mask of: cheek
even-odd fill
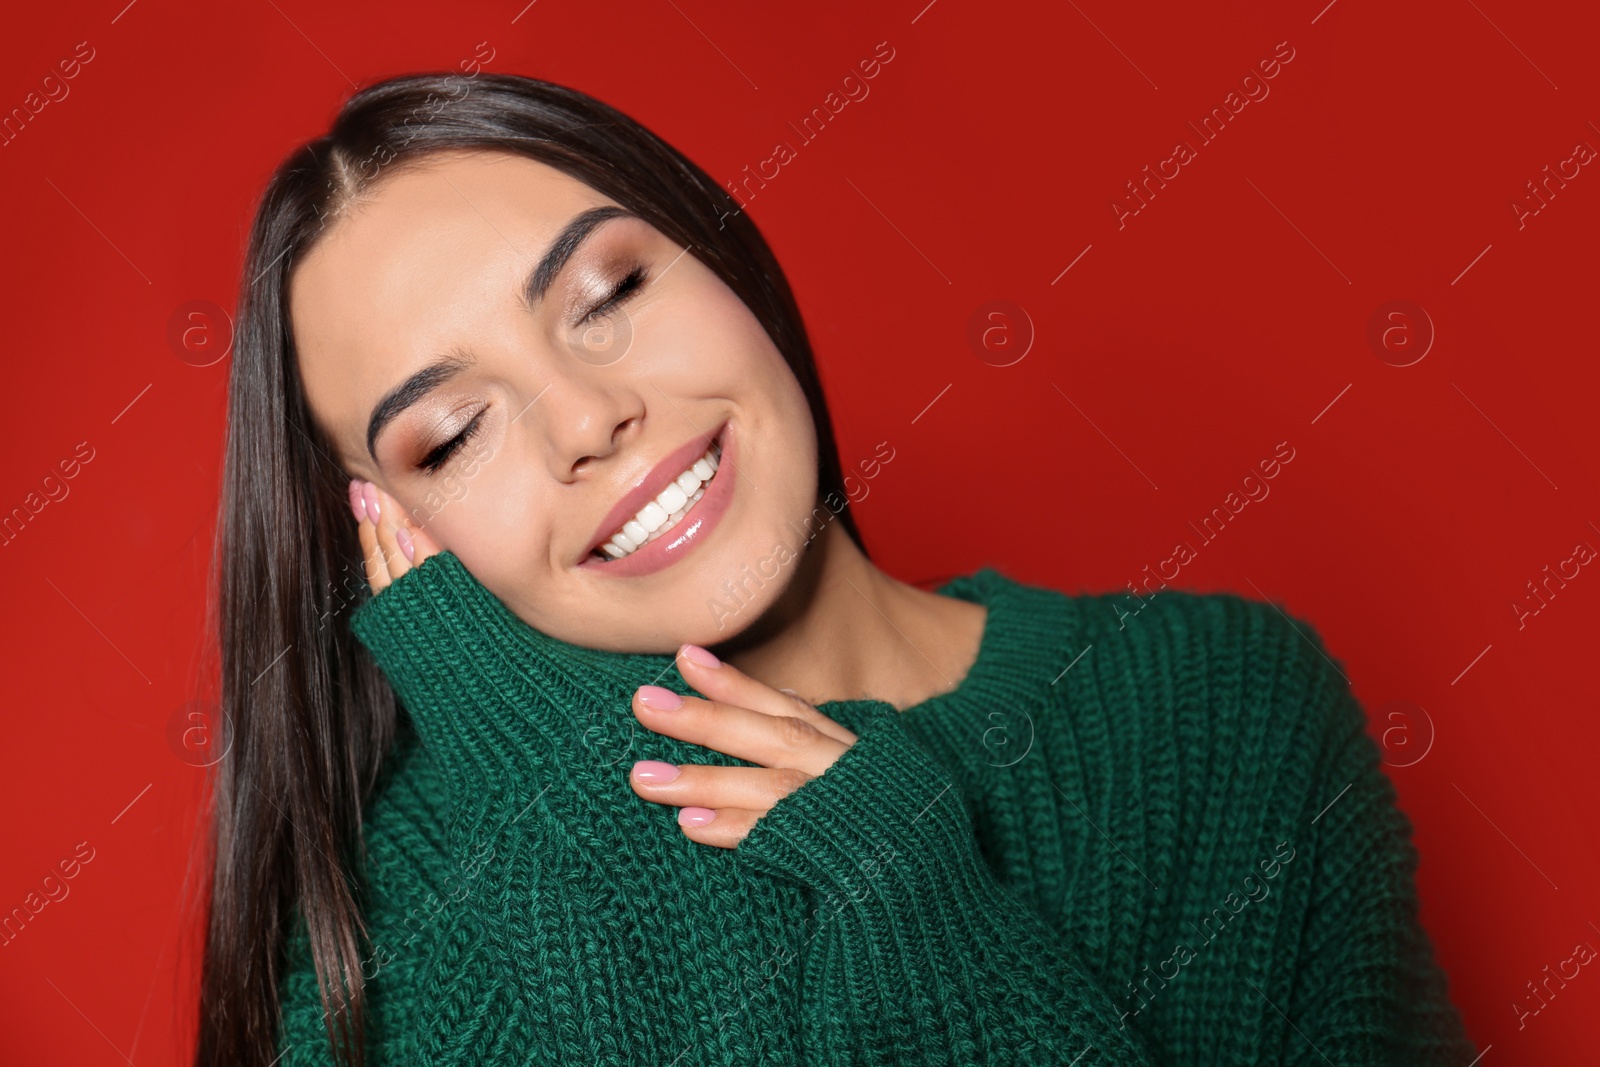
[[[534,480],[525,464],[509,451],[497,454],[484,445],[477,456],[469,445],[463,459],[429,478],[408,503],[408,515],[413,525],[424,527],[442,549],[451,550],[472,573],[492,588],[499,572],[525,579],[538,573],[538,565],[549,558],[551,535],[549,503],[534,498]]]
[[[723,396],[738,399],[742,406],[750,402],[751,392],[771,392],[774,373],[788,373],[759,320],[720,279],[696,261],[686,273],[682,285],[649,310],[648,321],[641,319],[635,340],[646,360],[641,364],[669,379],[686,395]],[[680,262],[675,271],[690,265]]]
[[[794,512],[794,501],[801,501],[801,512],[809,511],[812,501],[804,485],[815,483],[817,439],[803,389],[757,318],[721,281],[700,268],[706,275],[681,293],[649,323],[648,336],[661,344],[642,350],[636,367],[649,376],[664,394],[681,398],[725,398],[733,404],[734,416],[744,430],[744,462],[754,475],[759,470],[781,484],[795,486],[783,511]],[[770,507],[784,504],[780,496],[766,493]]]
[[[793,484],[808,510],[816,487],[818,441],[809,406],[802,389],[780,354],[774,350],[749,376],[760,396],[751,398],[752,423],[745,439],[760,454],[752,457],[752,463],[775,472],[779,484]]]

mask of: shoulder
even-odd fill
[[[1018,579],[990,565],[944,583],[941,592],[1002,608],[1025,622],[1042,646],[1101,641],[1145,657],[1185,661],[1205,656],[1228,659],[1269,656],[1291,669],[1311,668],[1314,660],[1343,677],[1345,669],[1328,650],[1318,629],[1307,619],[1290,611],[1275,601],[1255,599],[1231,592],[1201,592],[1171,589],[1141,598],[1125,592],[1074,592]]]
[[[1127,594],[1103,594],[1081,599],[1085,632],[1120,660],[1152,708],[1166,704],[1207,714],[1214,734],[1243,747],[1237,755],[1254,756],[1273,762],[1313,762],[1332,748],[1341,748],[1365,728],[1365,715],[1353,695],[1347,667],[1310,620],[1273,600],[1251,598],[1236,593],[1166,590],[1140,601]]]
[[[1327,645],[1313,622],[1275,602],[1232,593],[1167,590],[1139,599],[1128,593],[1073,593],[1021,581],[988,567],[948,584],[953,593],[1003,605],[1029,634],[1032,653],[1064,671],[1051,688],[1051,702],[1063,707],[1066,719],[1103,715],[1114,736],[1137,738],[1141,744],[1230,745],[1230,757],[1281,760],[1314,758],[1326,748],[1345,748],[1365,726],[1365,715],[1352,694],[1346,665]]]

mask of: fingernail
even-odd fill
[[[408,562],[414,562],[414,545],[411,536],[403,526],[396,529],[396,539],[397,543]]]
[[[711,668],[716,668],[721,666],[720,660],[707,650],[697,645],[685,644],[681,650],[682,655],[687,659],[700,666]]]
[[[358,524],[367,518],[359,480],[351,479],[348,488],[349,503],[354,517]]]
[[[681,826],[698,827],[710,823],[715,817],[715,811],[704,807],[684,807],[679,810],[678,821]]]
[[[681,768],[676,765],[656,760],[643,760],[635,763],[632,770],[633,775],[640,781],[647,784],[663,784],[674,780],[681,774]]]
[[[364,482],[363,487],[363,496],[368,514],[375,525],[381,516],[381,512],[375,486],[369,482]]]
[[[638,692],[640,701],[647,707],[657,710],[674,710],[682,706],[684,702],[681,696],[662,687],[651,685],[641,686]]]

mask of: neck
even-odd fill
[[[983,606],[924,591],[884,573],[861,552],[840,523],[831,523],[801,551],[793,577],[776,602],[750,627],[712,650],[750,676],[776,688],[789,688],[814,705],[834,700],[877,699],[902,709],[958,687],[976,658],[986,616]]]

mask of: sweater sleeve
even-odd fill
[[[1294,1028],[1285,1028],[1282,1064],[1446,1065],[1464,1067],[1478,1054],[1447,994],[1448,983],[1421,922],[1414,879],[1419,860],[1409,819],[1398,806],[1396,790],[1381,766],[1381,751],[1366,730],[1366,714],[1312,629],[1305,627],[1318,655],[1308,649],[1314,680],[1307,686],[1304,709],[1284,709],[1320,732],[1320,764],[1300,814],[1309,858],[1296,863],[1310,879],[1296,966],[1288,980],[1256,991]]]
[[[1048,925],[998,883],[977,849],[967,805],[951,774],[915,741],[892,706],[858,730],[858,739],[832,766],[768,810],[735,851],[755,868],[798,882],[809,891],[818,927],[803,951],[802,1041],[809,1063],[1020,1063],[1145,1065],[1151,1061],[1135,1030],[1123,1027],[1108,992]]]

